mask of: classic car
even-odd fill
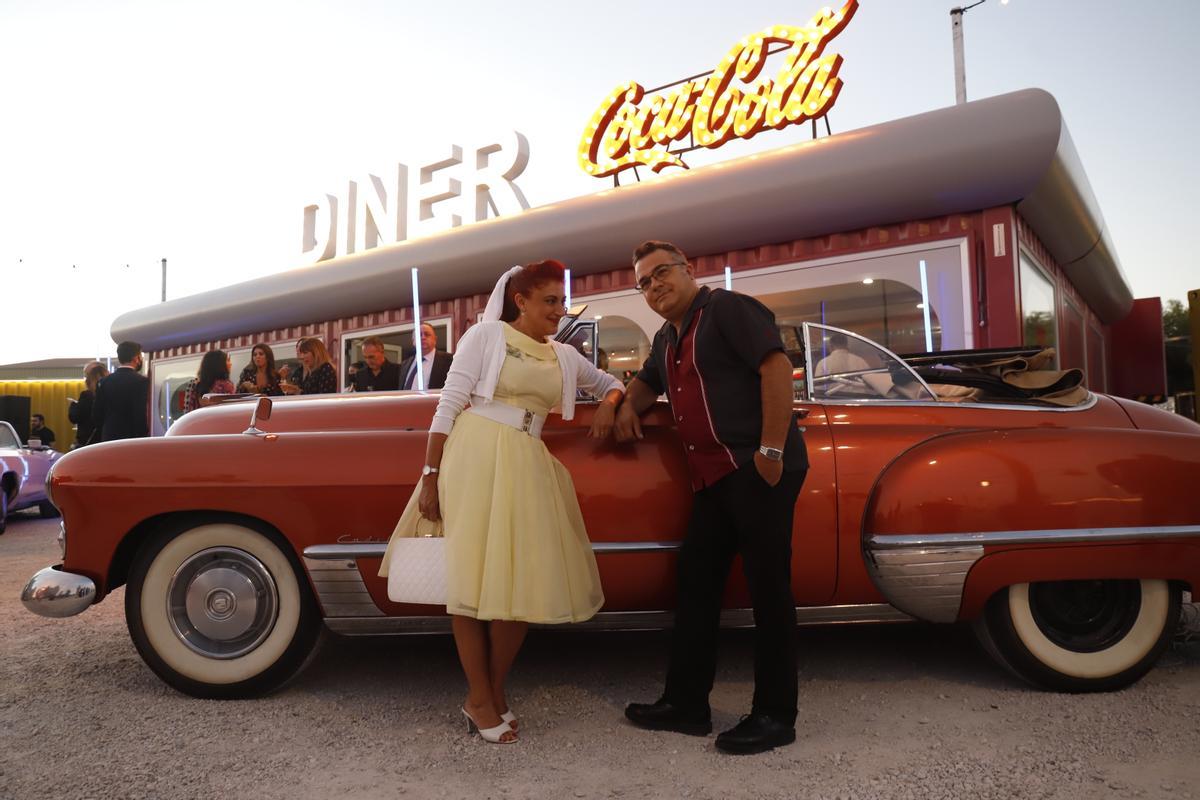
[[[22,444],[14,428],[8,422],[0,421],[0,535],[6,531],[6,520],[9,513],[36,506],[42,518],[57,516],[56,508],[50,503],[46,493],[46,480],[49,469],[62,455],[49,447],[31,447]]]
[[[1038,687],[1067,691],[1112,690],[1133,683],[1151,668],[1176,630],[1183,591],[1200,588],[1200,425],[1143,404],[1079,390],[1073,400],[1052,402],[941,353],[914,364],[852,333],[805,323],[803,372],[795,408],[812,463],[795,513],[792,571],[799,623],[921,620],[969,623],[998,664]],[[261,694],[282,685],[304,665],[323,627],[342,635],[448,631],[444,608],[391,603],[377,572],[387,539],[419,476],[437,393],[400,392],[229,402],[190,413],[160,439],[106,443],[69,454],[56,465],[50,480],[52,498],[63,514],[63,563],[38,572],[22,592],[28,609],[48,617],[78,614],[123,584],[127,627],[142,658],[167,684],[194,696],[228,698]],[[594,407],[582,402],[573,421],[551,417],[543,441],[572,472],[601,573],[607,604],[584,628],[646,628],[670,625],[675,562],[691,501],[685,459],[665,403],[644,417],[645,438],[632,445],[586,438]],[[736,574],[724,599],[724,625],[751,625],[747,588]],[[836,373],[820,357],[838,333],[848,337],[858,357]],[[936,375],[943,389],[936,393],[923,375]]]

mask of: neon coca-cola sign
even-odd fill
[[[618,86],[598,108],[583,133],[579,149],[579,165],[594,177],[605,177],[642,164],[657,172],[669,166],[688,168],[678,154],[670,151],[670,146],[690,136],[694,147],[715,148],[734,138],[749,139],[765,129],[778,129],[823,117],[833,106],[843,85],[838,75],[843,59],[837,54],[824,52],[826,45],[842,31],[857,9],[858,0],[849,0],[839,9],[824,8],[803,27],[775,26],[744,38],[733,46],[709,75],[684,82],[674,90],[646,97],[644,87],[633,81]],[[783,66],[775,76],[758,80],[769,56],[784,55]]]

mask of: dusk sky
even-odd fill
[[[528,136],[532,158],[519,183],[532,207],[609,187],[579,170],[575,155],[581,131],[602,98],[630,78],[650,87],[711,69],[737,39],[775,24],[804,25],[819,8],[818,0],[665,6],[619,0],[607,2],[414,3],[365,0],[262,2],[22,2],[0,1],[0,141],[0,305],[4,329],[0,363],[55,357],[109,355],[114,349],[107,330],[116,315],[159,301],[161,257],[169,261],[169,299],[300,266],[302,208],[346,183],[399,162],[417,166],[443,157],[451,143],[480,142],[513,128]],[[1185,299],[1187,290],[1200,288],[1200,270],[1188,244],[1197,211],[1200,69],[1200,2],[1171,0],[1148,4],[1099,0],[991,0],[966,14],[967,87],[972,100],[1033,86],[1048,90],[1058,100],[1135,295]],[[949,0],[863,0],[856,16],[828,49],[844,55],[843,90],[830,117],[834,134],[954,104]],[[751,142],[693,154],[692,166],[786,145],[809,136],[807,127],[764,133]]]

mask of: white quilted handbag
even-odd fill
[[[447,596],[445,542],[440,530],[440,525],[436,526],[437,535],[429,534],[422,535],[420,524],[417,536],[396,538],[391,544],[392,550],[388,566],[388,597],[392,602],[437,605],[445,605]]]

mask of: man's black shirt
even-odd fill
[[[355,392],[362,392],[396,390],[401,389],[401,373],[399,364],[385,360],[378,375],[373,374],[369,367],[358,370],[355,375]]]

